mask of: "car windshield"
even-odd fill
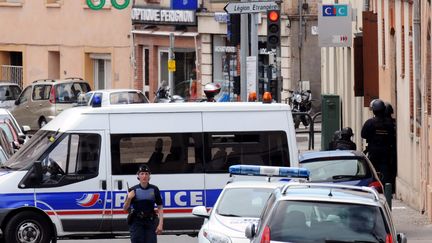
[[[383,214],[379,207],[366,205],[337,203],[290,201],[280,201],[276,206],[269,224],[271,241],[292,242],[358,242],[386,242],[386,237],[388,233],[388,228],[385,223]]]
[[[12,169],[18,170],[23,169],[27,169],[33,162],[37,161],[45,150],[52,144],[54,140],[52,138],[61,136],[61,134],[57,132],[52,131],[40,130],[33,135],[31,139],[10,158],[4,165]]]
[[[269,188],[233,188],[225,190],[221,197],[221,198],[216,210],[216,213],[223,216],[242,217],[246,217],[259,218],[261,212],[265,204],[273,189]]]
[[[361,179],[371,177],[371,173],[367,163],[365,160],[353,159],[337,159],[333,160],[313,161],[309,162],[301,163],[301,166],[308,169],[310,172],[310,181],[314,182],[335,181],[351,180],[356,179]]]
[[[111,93],[110,96],[110,104],[126,104],[145,103],[149,103],[147,99],[141,92],[130,91],[126,91],[124,92],[119,92]]]

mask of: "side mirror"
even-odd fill
[[[193,208],[192,213],[192,214],[196,216],[205,218],[209,218],[209,212],[208,214],[207,210],[205,206],[197,206]]]
[[[407,238],[404,233],[398,233],[397,236],[397,242],[400,243],[407,243]]]
[[[16,100],[15,100],[14,104],[17,105],[21,104],[20,103],[19,99],[18,99]]]
[[[21,129],[25,135],[28,131],[32,130],[31,129],[30,126],[26,125],[23,125],[21,128]]]
[[[245,236],[249,239],[251,239],[255,237],[256,231],[256,227],[254,223],[251,223],[246,227],[245,232]]]

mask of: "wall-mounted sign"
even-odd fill
[[[182,10],[162,9],[140,8],[133,8],[132,11],[131,18],[133,23],[153,24],[190,25],[196,25],[196,16],[195,11],[191,10]]]
[[[228,21],[229,15],[227,13],[223,12],[215,12],[214,14],[214,18],[216,22],[221,23],[227,23]]]
[[[192,10],[196,10],[198,6],[198,4],[197,0],[171,0],[171,8],[173,9],[182,10],[180,9]]]
[[[325,5],[320,5],[318,9],[319,10],[318,17],[318,39],[320,47],[350,47],[352,44],[352,27],[351,6],[348,4],[330,4]]]
[[[214,52],[230,53],[236,53],[236,47],[232,46],[215,46],[214,48]]]

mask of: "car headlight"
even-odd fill
[[[204,237],[212,243],[231,243],[231,241],[229,237],[223,234],[214,232],[208,230],[204,230],[203,233]]]

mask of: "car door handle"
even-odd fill
[[[102,190],[106,190],[107,188],[107,184],[106,180],[101,180],[101,184]]]

